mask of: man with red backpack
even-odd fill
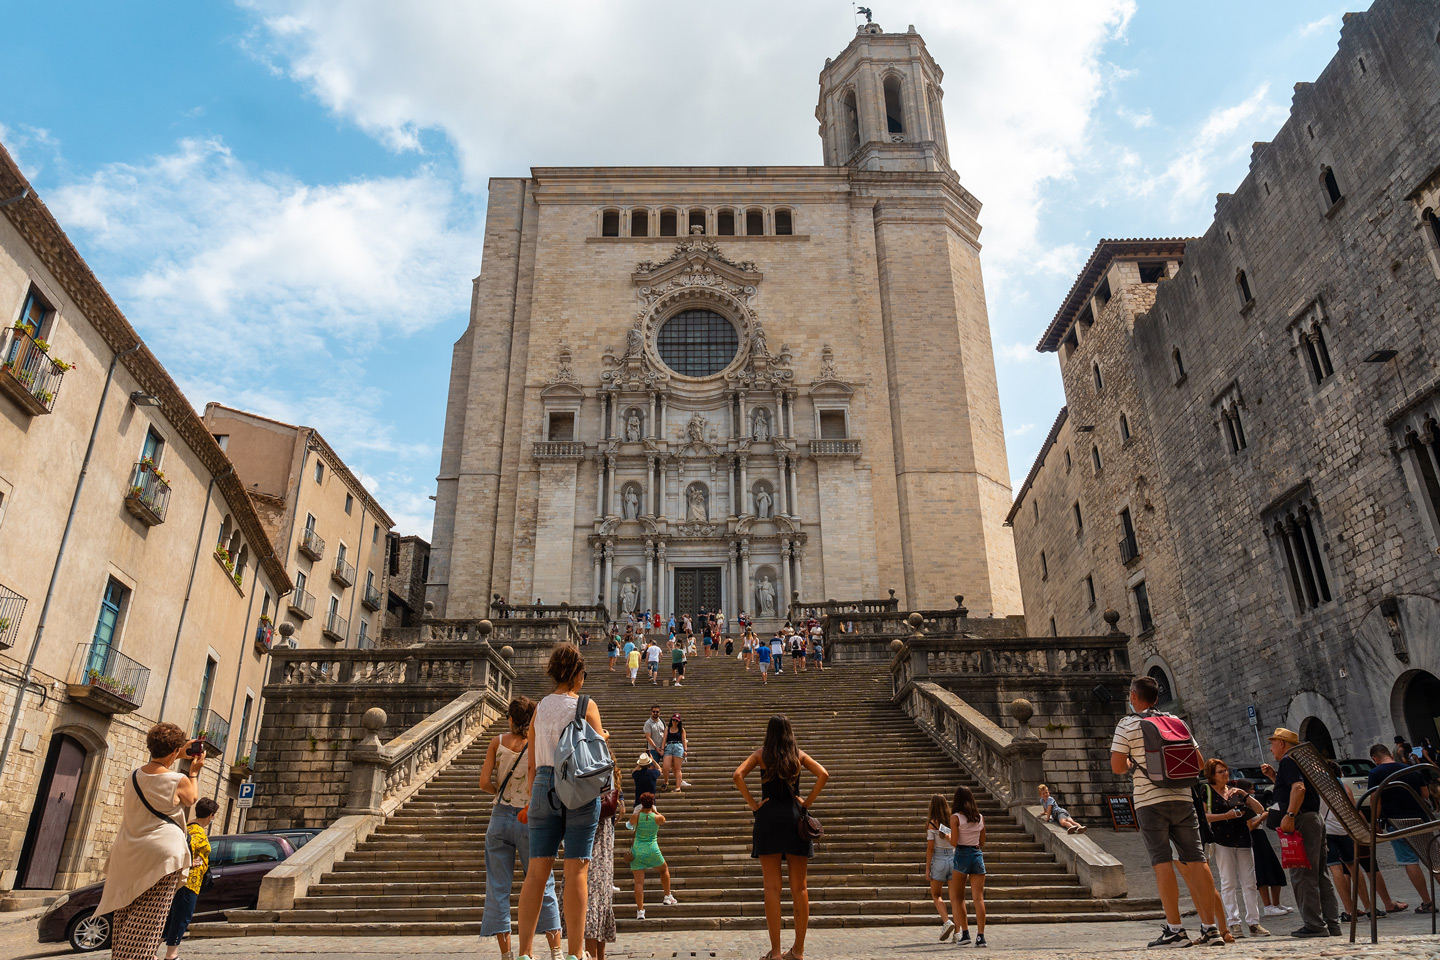
[[[1111,769],[1117,775],[1133,774],[1133,795],[1139,829],[1151,858],[1166,919],[1161,935],[1147,946],[1192,946],[1181,920],[1178,884],[1172,862],[1172,846],[1201,922],[1201,935],[1194,944],[1219,945],[1234,939],[1217,924],[1217,899],[1214,879],[1205,857],[1191,788],[1201,780],[1203,758],[1186,724],[1180,718],[1154,710],[1160,694],[1156,680],[1144,675],[1131,681],[1129,698],[1133,711],[1118,723],[1111,745]]]

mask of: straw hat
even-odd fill
[[[649,752],[642,752],[639,756],[636,764],[637,768],[652,765],[656,762]]]
[[[1278,727],[1268,739],[1272,741],[1278,740],[1294,746],[1300,744],[1300,737],[1295,731],[1282,727]]]

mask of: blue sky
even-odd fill
[[[549,2],[244,0],[239,3],[21,4],[7,10],[7,31],[36,56],[0,59],[0,135],[117,301],[199,408],[212,399],[318,427],[367,482],[404,532],[428,535],[452,344],[467,322],[471,278],[479,272],[486,180],[542,165],[817,164],[821,155],[813,114],[819,69],[853,37],[855,18],[846,2],[682,4],[620,0],[606,4]],[[1023,478],[1063,398],[1054,357],[1032,349],[1094,244],[1102,237],[1197,235],[1210,223],[1215,196],[1244,178],[1252,141],[1269,139],[1287,115],[1294,82],[1313,80],[1335,51],[1343,8],[1308,2],[1174,4],[1157,0],[919,0],[874,8],[877,22],[896,32],[913,23],[946,73],[944,105],[954,168],[981,202],[986,283],[1012,478]]]

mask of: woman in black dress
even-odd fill
[[[734,773],[733,780],[754,817],[752,857],[760,860],[764,884],[764,901],[770,949],[761,960],[803,960],[809,910],[806,876],[809,859],[814,854],[813,841],[799,835],[799,822],[818,797],[829,778],[826,769],[798,748],[790,722],[784,715],[771,717],[762,748],[749,756]],[[790,891],[794,909],[795,940],[791,950],[781,954],[781,860],[788,861]],[[746,783],[746,777],[758,766],[761,770],[761,798],[757,803]],[[799,799],[801,771],[808,770],[816,781],[803,801]]]

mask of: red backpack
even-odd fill
[[[1187,724],[1177,716],[1153,711],[1147,711],[1138,715],[1143,741],[1146,763],[1140,768],[1152,783],[1167,787],[1190,787],[1202,782],[1203,757]]]

